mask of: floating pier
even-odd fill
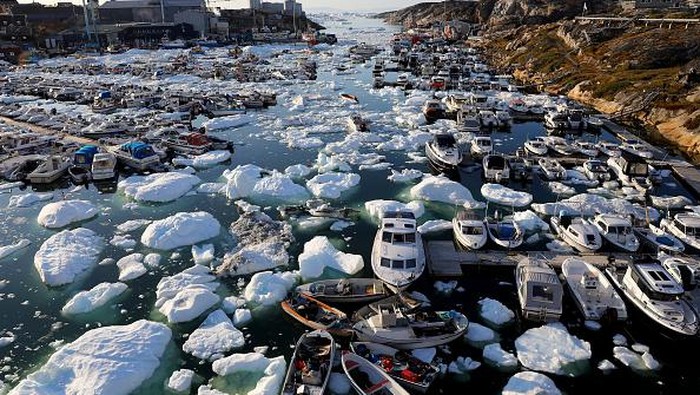
[[[567,258],[576,257],[583,259],[587,262],[598,267],[603,267],[613,263],[617,266],[627,266],[634,258],[644,255],[636,253],[600,253],[584,254],[564,253],[549,251],[504,251],[494,250],[472,251],[463,251],[456,249],[453,241],[439,240],[432,240],[424,243],[428,272],[435,277],[460,277],[464,275],[463,270],[476,269],[483,267],[496,268],[500,267],[514,269],[518,262],[530,256],[541,256],[547,259],[549,264],[555,268],[560,268],[562,264]]]
[[[71,135],[66,133],[50,129],[29,123],[17,121],[6,117],[0,116],[0,121],[4,124],[26,129],[33,132],[46,135],[56,136],[61,139],[83,145],[89,144],[94,145],[98,145],[98,141],[87,138]]]

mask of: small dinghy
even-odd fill
[[[506,217],[502,219],[498,219],[498,213],[496,213],[494,217],[486,217],[484,220],[484,224],[486,225],[489,237],[493,241],[499,246],[510,249],[512,248],[516,248],[522,244],[524,236],[524,234],[516,222],[511,217]]]
[[[675,252],[683,252],[685,248],[684,244],[677,238],[670,233],[650,223],[647,228],[641,227],[635,227],[634,232],[641,242],[647,244],[656,251]]]
[[[27,180],[33,184],[47,184],[55,181],[65,175],[71,165],[69,160],[60,156],[54,156],[49,157],[33,171],[27,175]]]
[[[339,279],[323,280],[301,285],[296,288],[297,293],[303,293],[326,303],[368,303],[391,296],[391,291],[381,280],[369,278],[347,278]]]
[[[527,140],[524,144],[525,150],[534,155],[540,155],[538,156],[546,155],[549,149],[547,146],[543,137],[534,137],[534,138]]]
[[[335,340],[326,330],[316,330],[309,333],[303,334],[297,343],[282,388],[281,395],[296,395],[300,394],[311,395],[323,395],[329,380],[336,349]]]
[[[471,211],[461,211],[452,220],[454,238],[459,247],[466,250],[477,250],[483,247],[488,240],[488,232],[484,220]]]
[[[572,218],[561,213],[559,216],[552,216],[550,220],[551,225],[555,233],[564,241],[579,252],[594,252],[598,250],[602,247],[602,239],[596,227],[586,221],[581,217],[576,217]]]
[[[333,308],[305,294],[298,294],[282,302],[281,306],[284,311],[301,323],[313,329],[322,329],[339,336],[350,336],[352,333],[346,314],[339,310]]]
[[[629,219],[615,214],[600,214],[588,220],[591,224],[595,226],[603,238],[613,246],[625,252],[636,252],[639,248],[639,242],[632,229],[632,225]]]
[[[340,96],[343,99],[347,101],[355,103],[359,103],[359,98],[358,100],[357,96],[347,93],[341,93]]]
[[[566,169],[562,166],[558,160],[551,158],[542,158],[537,161],[541,171],[548,180],[562,180],[566,178]]]
[[[353,387],[361,395],[408,395],[410,394],[388,375],[377,366],[363,358],[355,354],[348,352],[344,352],[341,358],[341,364]]]
[[[576,303],[584,318],[595,321],[606,320],[610,322],[627,320],[627,311],[624,302],[611,283],[600,270],[582,259],[572,257],[565,260],[562,265],[562,273]]]
[[[563,310],[562,304],[563,290],[562,285],[554,269],[547,263],[545,259],[533,256],[522,259],[516,266],[515,274],[516,286],[522,314],[524,318],[532,321],[543,322],[554,322],[559,320]]]
[[[350,347],[356,354],[375,364],[386,373],[390,375],[393,379],[406,389],[414,392],[425,393],[438,376],[440,372],[439,367],[435,364],[423,362],[406,351],[399,350],[382,344],[367,342],[351,342]]]

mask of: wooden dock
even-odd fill
[[[560,268],[565,259],[572,257],[579,257],[598,267],[603,267],[613,262],[618,266],[628,264],[635,258],[643,254],[608,253],[590,254],[561,253],[550,251],[502,251],[494,250],[472,251],[461,251],[456,249],[453,241],[441,240],[433,240],[425,243],[425,250],[428,270],[431,276],[438,277],[459,277],[464,274],[463,270],[471,268],[489,267],[496,268],[500,267],[513,269],[520,261],[530,256],[543,256],[555,268]]]
[[[28,130],[37,133],[45,135],[56,136],[61,139],[83,145],[89,144],[94,145],[100,145],[97,141],[88,138],[71,135],[66,133],[54,130],[25,122],[17,121],[6,117],[0,116],[0,121],[5,124]]]

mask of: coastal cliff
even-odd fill
[[[584,0],[566,0],[558,2],[539,0],[482,0],[477,2],[422,3],[399,11],[378,15],[390,23],[402,24],[406,27],[428,26],[435,22],[453,19],[482,24],[484,34],[480,44],[489,63],[500,72],[512,73],[521,83],[541,91],[565,95],[619,119],[642,124],[655,131],[669,143],[676,146],[695,161],[700,163],[700,39],[700,24],[650,24],[639,22],[609,24],[572,20],[583,11]],[[619,13],[619,1],[587,1],[587,13]],[[654,17],[689,17],[676,12],[663,14],[656,11]]]

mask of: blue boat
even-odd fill
[[[139,171],[144,171],[160,163],[160,158],[151,145],[140,141],[132,141],[113,148],[110,151],[117,157],[118,161],[124,165]]]

